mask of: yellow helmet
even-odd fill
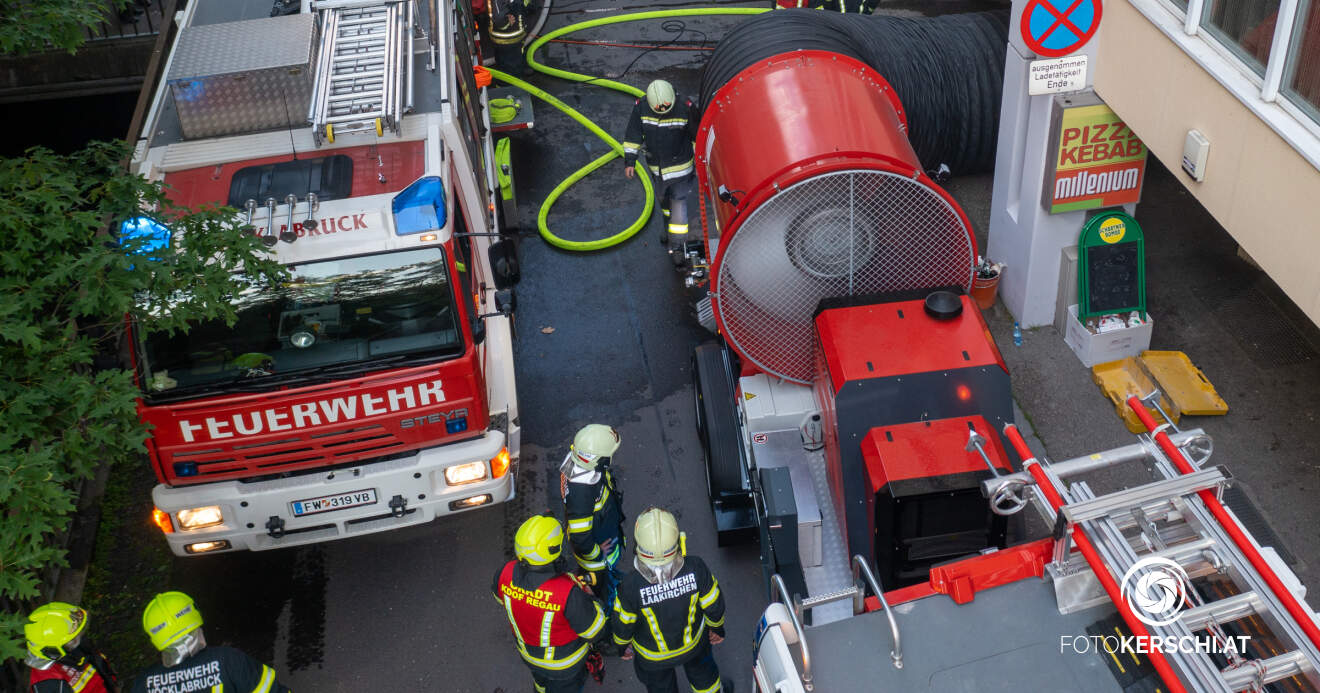
[[[156,649],[163,651],[182,640],[203,625],[203,619],[192,598],[181,592],[171,591],[156,595],[143,611],[142,625]]]
[[[576,465],[586,469],[595,469],[600,459],[612,456],[620,444],[620,437],[614,429],[606,425],[593,423],[585,426],[579,430],[575,436],[572,446],[571,455]]]
[[[635,550],[637,559],[642,563],[652,567],[658,567],[668,565],[682,555],[680,544],[680,533],[675,519],[671,513],[659,508],[651,507],[638,516],[635,526]]]
[[[548,565],[560,556],[564,537],[562,528],[556,518],[545,515],[537,515],[526,520],[517,531],[514,540],[516,557],[520,560],[533,565]]]
[[[671,109],[676,98],[674,87],[666,80],[654,80],[646,87],[646,97],[648,104],[652,110],[658,113],[664,113]]]
[[[79,607],[63,602],[51,602],[35,609],[28,615],[28,623],[24,626],[27,648],[30,654],[29,664],[41,668],[40,664],[62,659],[77,642],[86,626],[87,612]]]

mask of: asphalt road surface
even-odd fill
[[[536,127],[515,141],[515,175],[520,203],[523,281],[518,290],[516,363],[523,430],[523,454],[516,501],[419,527],[292,550],[175,561],[179,587],[198,596],[211,642],[234,644],[277,666],[283,681],[299,691],[526,691],[531,687],[501,611],[488,595],[492,574],[510,557],[512,533],[526,516],[560,506],[551,479],[572,435],[583,423],[598,422],[614,425],[624,437],[616,468],[630,518],[651,504],[671,509],[688,535],[690,551],[704,557],[720,580],[729,608],[727,640],[715,650],[723,675],[750,692],[751,638],[765,599],[754,545],[717,550],[693,420],[690,348],[711,337],[696,324],[689,297],[658,244],[659,221],[617,248],[586,254],[562,253],[543,242],[532,227],[539,204],[560,180],[606,151],[604,145],[565,115],[536,101]],[[1236,266],[1230,240],[1167,174],[1153,176],[1138,214],[1146,228],[1160,230],[1162,242],[1152,244],[1152,311],[1163,319],[1154,347],[1187,349],[1243,415],[1195,421],[1217,436],[1229,460],[1296,554],[1309,558],[1320,541],[1313,505],[1315,442],[1297,417],[1314,420],[1320,358],[1312,352],[1298,364],[1255,371],[1235,339],[1192,312],[1186,288],[1260,272]],[[1012,318],[999,306],[987,316],[1014,375],[1015,396],[1058,460],[1133,441],[1052,327],[1029,331],[1023,347],[1009,347]],[[639,85],[661,75],[686,94],[694,93],[707,51],[657,50],[556,43],[542,52],[543,62]],[[643,202],[639,183],[625,179],[618,161],[573,188],[554,208],[549,225],[565,239],[584,240],[611,235],[635,219]],[[688,19],[681,23],[653,21],[590,30],[569,38],[632,42],[715,42],[733,20]],[[537,75],[531,79],[621,138],[632,100],[614,92]],[[969,213],[983,244],[989,212],[989,176],[955,179],[947,187]],[[598,12],[652,9],[636,3],[609,4],[600,0],[557,0],[548,28],[603,16]],[[944,12],[988,8],[982,0],[942,0],[926,3],[885,3],[885,12]],[[606,685],[588,684],[588,691],[640,691],[629,663],[608,659]],[[1297,569],[1307,583],[1317,584],[1316,569],[1304,562]],[[1209,259],[1184,254],[1186,247],[1209,253]],[[1271,464],[1251,464],[1266,455]]]
[[[533,224],[541,201],[560,180],[605,151],[605,145],[568,117],[537,101],[535,129],[515,139],[515,178],[520,204],[523,279],[518,289],[516,364],[524,439],[516,500],[409,529],[290,550],[180,561],[181,588],[195,593],[207,619],[209,640],[234,644],[276,665],[284,682],[299,691],[416,690],[466,692],[530,690],[530,677],[514,649],[506,618],[489,595],[492,574],[510,558],[513,532],[528,515],[559,507],[556,470],[576,429],[589,422],[614,425],[623,438],[615,463],[629,521],[651,504],[671,510],[688,536],[689,552],[704,557],[720,581],[728,608],[727,641],[714,649],[724,677],[749,692],[752,634],[765,602],[755,545],[718,549],[705,489],[703,460],[694,427],[690,365],[691,348],[712,336],[696,324],[691,302],[659,242],[659,220],[618,248],[587,254],[557,251],[537,237]],[[575,187],[555,208],[549,223],[562,237],[579,240],[611,235],[635,219],[643,204],[640,183],[626,180],[618,161]],[[532,79],[621,138],[633,100],[619,93],[539,76]],[[694,93],[707,51],[653,51],[639,58],[622,80],[640,86],[661,75],[686,94]],[[643,50],[559,44],[543,52],[545,62],[616,78]],[[657,21],[582,33],[581,38],[652,42],[676,37]],[[630,663],[607,658],[606,685],[587,684],[592,691],[640,690]],[[688,21],[679,40],[715,42],[729,21]],[[582,11],[605,3],[557,3],[549,28],[601,16]]]

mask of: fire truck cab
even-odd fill
[[[135,172],[168,185],[173,200],[184,205],[216,204],[233,206],[290,274],[283,286],[250,286],[235,297],[238,323],[206,322],[174,336],[132,328],[140,415],[152,430],[147,449],[159,482],[153,492],[155,520],[176,555],[280,548],[411,526],[445,515],[502,502],[513,496],[521,441],[510,331],[518,263],[503,204],[511,194],[506,150],[498,161],[484,86],[478,86],[470,6],[417,0],[304,0],[298,13],[272,17],[270,1],[197,0],[177,16],[179,29],[133,159]],[[124,232],[169,235],[167,220],[142,218],[125,222]]]

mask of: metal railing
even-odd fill
[[[884,611],[889,623],[893,644],[890,655],[895,668],[903,668],[901,640],[899,629],[892,609],[885,597],[869,565],[861,555],[853,555],[852,566],[854,584],[857,583],[859,572],[874,593]]]
[[[903,667],[900,631],[892,609],[886,599],[866,559],[858,553],[852,560],[853,587],[800,601],[790,595],[782,577],[777,574],[772,575],[771,583],[780,600],[787,606],[796,635],[802,663],[801,677],[805,691],[812,691],[814,687],[810,653],[801,619],[801,613],[814,607],[844,599],[852,599],[854,603],[854,615],[865,612],[865,587],[869,587],[881,605],[888,621],[893,643],[890,654],[894,667],[899,669]]]

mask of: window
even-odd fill
[[[1139,12],[1314,167],[1320,170],[1320,0],[1125,0]]]
[[[1289,51],[1284,93],[1307,112],[1311,118],[1320,121],[1320,0],[1311,0],[1300,3],[1292,42]]]
[[[241,210],[249,199],[257,200],[260,206],[268,198],[272,197],[282,204],[286,196],[291,194],[302,200],[308,193],[315,193],[321,202],[349,197],[353,178],[353,160],[347,155],[334,155],[311,159],[301,159],[279,163],[245,167],[237,171],[232,177],[227,204]]]
[[[295,382],[331,379],[386,363],[399,364],[457,356],[463,352],[463,341],[456,318],[445,253],[437,247],[291,265],[289,282],[277,287],[248,286],[234,301],[238,320],[232,327],[217,319],[192,325],[184,334],[152,333],[141,340],[140,363],[147,395],[176,399],[214,391],[258,391]]]
[[[1223,42],[1249,66],[1259,74],[1263,74],[1269,59],[1280,4],[1280,0],[1207,0],[1202,25]]]

